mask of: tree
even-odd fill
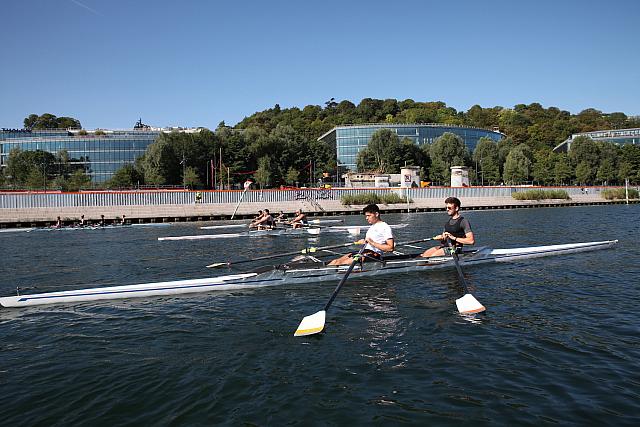
[[[82,170],[77,169],[72,173],[66,181],[66,191],[77,191],[83,188],[89,187],[91,183],[91,177],[89,176]]]
[[[431,160],[430,177],[432,181],[446,182],[450,181],[451,166],[462,166],[467,164],[467,160],[469,156],[467,149],[461,137],[449,132],[445,132],[442,136],[438,137],[429,148],[429,156]]]
[[[402,149],[399,138],[396,133],[389,129],[382,129],[375,132],[372,136],[366,148],[360,152],[357,160],[358,170],[362,171],[371,170],[381,173],[397,173]]]
[[[562,153],[558,154],[558,158],[556,159],[553,171],[554,175],[554,182],[559,185],[568,184],[573,176],[573,173],[569,158],[566,154]]]
[[[478,142],[473,153],[473,160],[477,166],[478,171],[476,172],[480,175],[482,184],[485,182],[494,184],[500,181],[500,174],[499,155],[496,142],[487,137],[481,137]]]
[[[555,165],[552,159],[552,152],[545,150],[539,150],[534,153],[534,161],[532,169],[532,176],[533,180],[541,184],[549,184],[553,182],[554,176],[553,172]]]
[[[526,149],[523,143],[512,149],[509,153],[505,162],[503,177],[505,183],[512,184],[517,184],[525,182],[529,180],[529,175],[531,168],[531,162],[525,152]]]
[[[294,186],[298,182],[299,176],[299,171],[292,167],[290,167],[287,172],[286,177],[286,182],[290,185]]]
[[[609,159],[604,159],[599,167],[596,175],[596,179],[606,185],[616,180],[617,176],[616,170],[611,160]]]
[[[271,180],[272,173],[271,172],[271,158],[268,156],[263,156],[258,161],[258,168],[255,173],[255,177],[261,188],[269,187]]]
[[[184,185],[189,188],[196,188],[202,185],[198,175],[197,170],[193,167],[185,167],[184,178]]]
[[[575,171],[577,183],[581,185],[586,185],[592,183],[595,177],[595,171],[587,161],[581,161],[576,167]]]
[[[6,171],[7,175],[11,177],[12,183],[17,186],[23,185],[27,185],[32,188],[46,188],[48,183],[55,174],[57,165],[56,158],[53,154],[41,150],[29,151],[22,151],[18,149],[13,149],[9,154]]]
[[[138,171],[136,167],[132,164],[126,164],[117,170],[111,178],[105,185],[109,188],[132,188],[136,187],[139,183],[144,183],[144,178],[143,174]]]
[[[31,114],[23,120],[24,129],[65,129],[70,128],[77,129],[81,129],[81,125],[79,120],[69,117],[56,117],[54,114],[46,113],[39,116],[36,114]]]
[[[600,149],[597,143],[590,138],[585,136],[577,136],[571,143],[571,148],[569,152],[569,156],[576,166],[583,163],[591,169],[593,170],[597,170],[600,160]]]
[[[170,138],[166,134],[162,134],[155,142],[149,145],[141,162],[144,176],[144,181],[149,184],[160,185],[168,183],[175,184],[182,183],[182,169],[180,163],[181,159],[179,159],[172,147]]]

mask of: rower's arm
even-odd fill
[[[456,237],[446,232],[442,234],[444,235],[442,236],[448,236],[454,243],[456,242],[460,243],[464,245],[473,245],[475,244],[475,240],[474,235],[472,231],[470,231],[466,233],[464,238],[460,237]]]
[[[395,243],[393,238],[389,239],[387,239],[384,244],[377,243],[370,239],[365,239],[366,243],[370,244],[372,246],[385,252],[390,252],[394,250],[395,248]]]

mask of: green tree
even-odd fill
[[[592,170],[597,170],[600,162],[600,148],[598,144],[590,138],[585,136],[577,136],[571,143],[571,148],[569,152],[569,156],[576,166],[583,163]]]
[[[258,161],[258,168],[254,175],[261,188],[266,188],[270,186],[271,182],[272,172],[271,170],[272,166],[272,162],[270,156],[263,156]]]
[[[430,176],[433,181],[446,182],[450,181],[451,166],[462,166],[467,164],[467,160],[469,156],[467,149],[461,137],[449,132],[445,132],[442,136],[438,137],[429,148],[429,156],[431,160]]]
[[[577,183],[581,185],[586,185],[591,184],[594,180],[595,176],[595,172],[591,165],[586,161],[581,161],[576,167],[575,171]]]
[[[299,171],[292,167],[290,167],[287,172],[286,176],[286,180],[287,184],[292,185],[296,185],[299,179]]]
[[[596,179],[606,185],[611,183],[616,180],[617,176],[617,172],[614,165],[610,159],[604,159],[601,163],[596,175]]]
[[[144,177],[144,181],[148,184],[160,185],[167,184],[177,184],[182,183],[182,169],[180,163],[181,159],[177,155],[172,145],[170,137],[163,133],[155,142],[149,145],[141,162]]]
[[[144,182],[144,177],[133,164],[126,164],[117,170],[111,178],[106,184],[107,188],[133,188]]]
[[[40,130],[45,129],[65,129],[70,128],[77,129],[81,129],[81,125],[79,120],[69,117],[56,117],[54,114],[46,113],[39,116],[36,114],[31,114],[23,120],[24,129],[36,129]]]
[[[52,178],[55,174],[57,167],[56,157],[51,153],[40,150],[30,151],[22,151],[18,149],[13,149],[8,156],[6,174],[11,177],[11,182],[16,186],[26,185],[32,188],[43,188],[48,187],[51,183]]]
[[[189,188],[196,188],[202,186],[202,184],[199,178],[197,170],[193,167],[185,167],[184,178],[184,185]]]
[[[525,153],[526,147],[522,144],[512,149],[509,153],[505,162],[503,177],[506,184],[519,184],[528,181],[531,168],[531,162]]]
[[[552,152],[545,150],[539,150],[534,153],[534,162],[532,168],[532,178],[539,183],[545,185],[552,183],[554,179],[554,170],[555,164],[553,160]]]
[[[481,137],[478,142],[473,153],[473,160],[477,166],[478,172],[482,183],[495,184],[500,181],[500,174],[499,155],[496,142],[490,138],[486,137]]]
[[[382,129],[375,132],[372,136],[366,148],[360,152],[357,160],[358,170],[362,171],[371,170],[381,173],[397,173],[402,149],[400,141],[396,133],[389,129]]]
[[[573,170],[569,159],[567,155],[561,152],[555,162],[553,171],[554,175],[554,183],[560,185],[569,184],[572,178],[573,174]]]
[[[64,180],[65,191],[77,191],[81,189],[90,187],[91,183],[91,177],[86,174],[83,170],[77,169],[71,173],[69,177]]]

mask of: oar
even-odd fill
[[[455,250],[455,248],[452,244],[450,239],[446,239],[451,250],[451,254],[454,260],[457,271],[459,281],[465,292],[464,296],[456,300],[456,304],[458,309],[461,314],[469,314],[478,313],[486,310],[486,308],[470,293],[459,262],[458,255]]]
[[[231,219],[232,221],[234,217],[238,209],[238,208],[242,201],[247,191],[250,187],[250,185],[245,185],[245,187],[240,199],[237,204],[231,217]]]
[[[324,328],[326,316],[326,312],[329,308],[349,276],[355,266],[359,261],[360,257],[365,249],[366,245],[363,245],[358,254],[353,257],[353,261],[351,263],[326,304],[323,310],[319,311],[312,315],[307,316],[303,318],[293,336],[305,336],[315,334],[321,332]]]
[[[343,247],[347,247],[354,244],[353,242],[343,243],[343,244],[320,247],[311,247],[296,251],[284,253],[275,254],[259,257],[248,259],[233,261],[219,262],[211,264],[206,266],[208,268],[214,268],[223,266],[227,266],[244,263],[263,260],[281,257],[303,254],[303,255],[323,250],[340,248]]]
[[[315,334],[321,332],[324,328],[326,313],[353,269],[366,246],[365,244],[359,251],[357,256],[354,256],[352,262],[334,291],[323,310],[319,311],[312,315],[307,316],[303,318],[293,336],[303,336]],[[398,243],[395,245],[406,245],[434,240],[435,236],[430,238],[427,238]]]
[[[311,247],[296,251],[276,254],[259,257],[248,259],[233,261],[218,262],[205,266],[208,268],[215,268],[223,266],[228,266],[256,261],[288,256],[303,254],[304,255],[324,250],[335,249],[349,246],[355,244],[355,242],[347,242],[349,243],[320,247]],[[397,246],[406,245],[434,240],[434,237],[421,239],[404,242],[396,243]]]

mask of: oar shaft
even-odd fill
[[[464,277],[463,272],[460,266],[458,255],[455,251],[455,247],[452,247],[452,255],[457,272],[459,280],[459,281],[465,292],[465,293],[469,293],[468,287],[466,281]]]
[[[346,271],[344,275],[338,284],[330,298],[324,308],[325,313],[329,308],[333,302],[352,271],[359,260],[359,256],[363,253],[365,246],[363,246],[358,253],[358,254],[353,257],[353,260]]]
[[[249,186],[246,186],[244,190],[239,201],[238,202],[231,217],[231,219],[232,221],[234,217],[246,193],[249,188]]]

